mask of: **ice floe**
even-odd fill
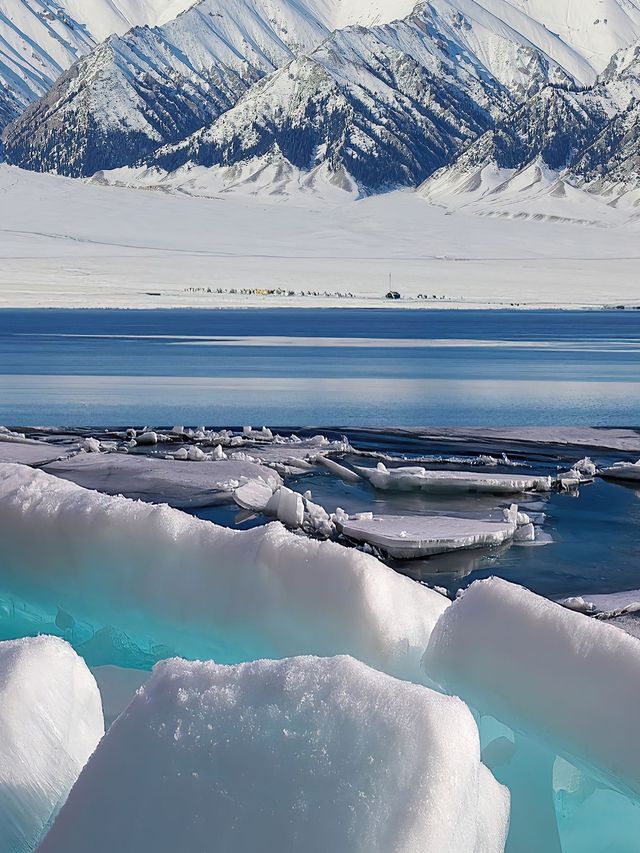
[[[40,637],[0,642],[0,849],[5,853],[30,853],[37,845],[103,734],[103,719],[100,695],[95,681],[86,665],[67,643],[56,637]]]
[[[223,460],[193,464],[144,455],[115,453],[97,454],[84,453],[44,466],[44,470],[60,478],[66,479],[88,488],[114,495],[118,494],[155,502],[164,502],[177,507],[196,507],[231,501],[234,490],[241,485],[250,481],[261,480],[273,489],[277,488],[281,482],[280,476],[271,469],[256,463],[239,460]]]
[[[640,484],[640,459],[634,463],[628,462],[616,462],[613,466],[599,470],[598,475],[606,479],[617,480]]]
[[[157,665],[152,676],[100,743],[42,846],[39,853],[140,853],[141,849],[162,853],[213,850],[228,853],[255,850],[318,853],[501,853],[508,823],[508,793],[480,763],[479,736],[472,715],[460,700],[440,695],[427,688],[395,680],[347,657],[324,659],[306,657],[229,666],[172,660]]]
[[[399,559],[415,559],[451,551],[498,545],[513,539],[518,528],[514,521],[497,521],[441,515],[422,515],[418,516],[374,516],[369,519],[349,519],[338,525],[342,533],[350,539],[374,545],[392,557]]]
[[[419,671],[419,660],[434,624],[449,603],[443,596],[398,574],[370,556],[335,543],[315,541],[289,533],[278,523],[245,531],[230,530],[170,508],[94,492],[48,474],[19,465],[0,465],[0,538],[2,542],[5,584],[28,601],[64,607],[74,618],[98,627],[111,625],[129,634],[152,637],[188,657],[212,657],[221,662],[235,662],[262,657],[346,653],[391,673],[416,679]]]
[[[382,490],[417,491],[449,493],[458,492],[480,492],[492,494],[513,494],[529,492],[549,492],[553,486],[550,476],[529,476],[509,474],[445,470],[429,470],[419,466],[407,466],[388,469],[382,462],[375,468],[357,467],[358,474],[370,481],[374,488]]]

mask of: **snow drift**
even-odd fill
[[[61,607],[72,616],[97,626],[112,625],[130,635],[141,635],[170,646],[186,658],[204,657],[231,664],[261,657],[281,658],[298,654],[350,654],[384,671],[412,678],[419,678],[419,660],[434,624],[449,603],[443,596],[399,575],[370,556],[333,543],[312,541],[289,533],[278,523],[242,532],[225,529],[169,508],[96,493],[25,466],[0,464],[0,539],[3,544],[3,574],[12,591],[30,602]]]
[[[480,763],[479,736],[472,716],[461,701],[385,676],[348,657],[322,659],[309,657],[226,666],[173,659],[157,665],[152,677],[112,727],[88,765],[41,849],[42,853],[130,853],[153,849],[154,853],[197,850],[236,853],[249,850],[348,853],[496,853],[503,850],[508,818],[508,795]]]
[[[65,800],[78,775],[104,733],[101,701],[96,682],[85,664],[65,642],[55,637],[42,637],[0,642],[0,849],[5,853],[27,853],[35,848],[51,820]]]

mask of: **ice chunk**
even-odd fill
[[[503,849],[509,797],[480,763],[478,733],[473,718],[462,702],[376,672],[350,657],[262,661],[230,667],[173,660],[156,665],[152,678],[110,730],[89,763],[42,846],[39,853],[140,853],[142,849],[159,853],[214,850],[223,853],[301,851],[311,853],[498,853]]]
[[[231,501],[234,488],[229,484],[235,482],[236,486],[249,481],[261,479],[275,489],[281,484],[281,478],[276,472],[264,466],[240,460],[204,461],[196,465],[149,456],[114,453],[106,454],[84,454],[45,466],[45,471],[88,488],[94,488],[108,494],[121,494],[128,497],[157,502],[165,502],[178,507],[204,506]],[[203,452],[193,446],[186,452],[186,459],[191,458],[191,451]]]
[[[148,445],[150,446],[158,444],[158,434],[153,431],[148,431],[136,436],[135,440],[137,445],[144,446]]]
[[[428,470],[422,467],[411,466],[388,469],[381,462],[376,469],[357,467],[357,472],[370,481],[375,488],[381,490],[422,491],[448,493],[459,492],[479,492],[495,494],[513,494],[527,492],[546,492],[551,490],[552,482],[550,477],[446,470]]]
[[[589,602],[585,597],[579,596],[573,596],[559,600],[558,603],[569,609],[580,613],[589,614],[595,613],[597,609],[595,605]]]
[[[346,482],[353,483],[360,482],[362,479],[359,474],[334,461],[328,457],[323,456],[319,456],[317,462],[324,467],[330,472],[341,479]]]
[[[616,616],[640,611],[640,590],[632,590],[615,593],[593,594],[572,597],[559,601],[563,606],[579,612],[592,613],[597,612],[609,618]]]
[[[530,523],[523,524],[517,527],[513,537],[515,542],[533,542],[536,537],[535,528],[533,524],[529,522]]]
[[[250,510],[254,512],[265,512],[273,493],[271,487],[263,481],[257,480],[252,480],[235,490],[233,496],[236,503],[242,508]]]
[[[368,543],[380,548],[391,556],[400,559],[413,559],[447,552],[501,544],[513,538],[516,531],[516,521],[493,521],[444,515],[422,516],[374,516],[370,519],[349,519],[339,524],[343,533],[351,539]]]
[[[366,554],[329,542],[314,541],[289,533],[278,523],[245,531],[229,530],[169,508],[101,494],[24,466],[0,464],[0,538],[3,550],[4,584],[27,599],[49,607],[52,603],[95,626],[112,625],[130,635],[151,637],[188,657],[213,656],[220,662],[236,662],[261,657],[283,657],[298,654],[350,654],[385,671],[413,678],[419,677],[419,659],[435,622],[449,603],[439,594],[398,574]]]
[[[304,506],[303,499],[301,495],[284,486],[280,486],[272,495],[265,509],[266,514],[277,518],[285,524],[288,528],[296,529],[302,526],[304,518]]]
[[[82,659],[62,640],[51,636],[0,642],[0,849],[5,853],[27,853],[35,848],[103,734],[102,706],[96,682]]]
[[[554,751],[574,756],[595,769],[612,784],[625,786],[640,794],[640,743],[637,737],[637,715],[640,704],[640,641],[615,628],[549,601],[521,587],[496,578],[476,582],[448,608],[434,630],[422,663],[431,677],[483,713],[491,714],[517,730],[529,732],[544,739]]]

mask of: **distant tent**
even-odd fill
[[[392,290],[391,290],[386,293],[385,298],[385,299],[396,300],[401,299],[401,296],[399,292]]]

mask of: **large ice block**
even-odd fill
[[[187,657],[211,657],[229,663],[261,657],[348,653],[387,672],[418,678],[420,658],[434,624],[449,602],[442,595],[399,575],[369,555],[331,542],[314,541],[287,532],[279,522],[246,531],[229,530],[170,508],[101,494],[25,466],[0,464],[0,535],[5,586],[28,602],[60,607],[72,618],[96,626],[112,626],[129,635],[150,637]]]
[[[157,665],[151,679],[113,725],[86,768],[39,853],[196,853],[410,853],[499,853],[503,850],[508,818],[508,794],[481,764],[478,733],[473,717],[461,701],[406,682],[397,681],[347,657],[324,659],[310,657],[227,666],[174,659]]]

